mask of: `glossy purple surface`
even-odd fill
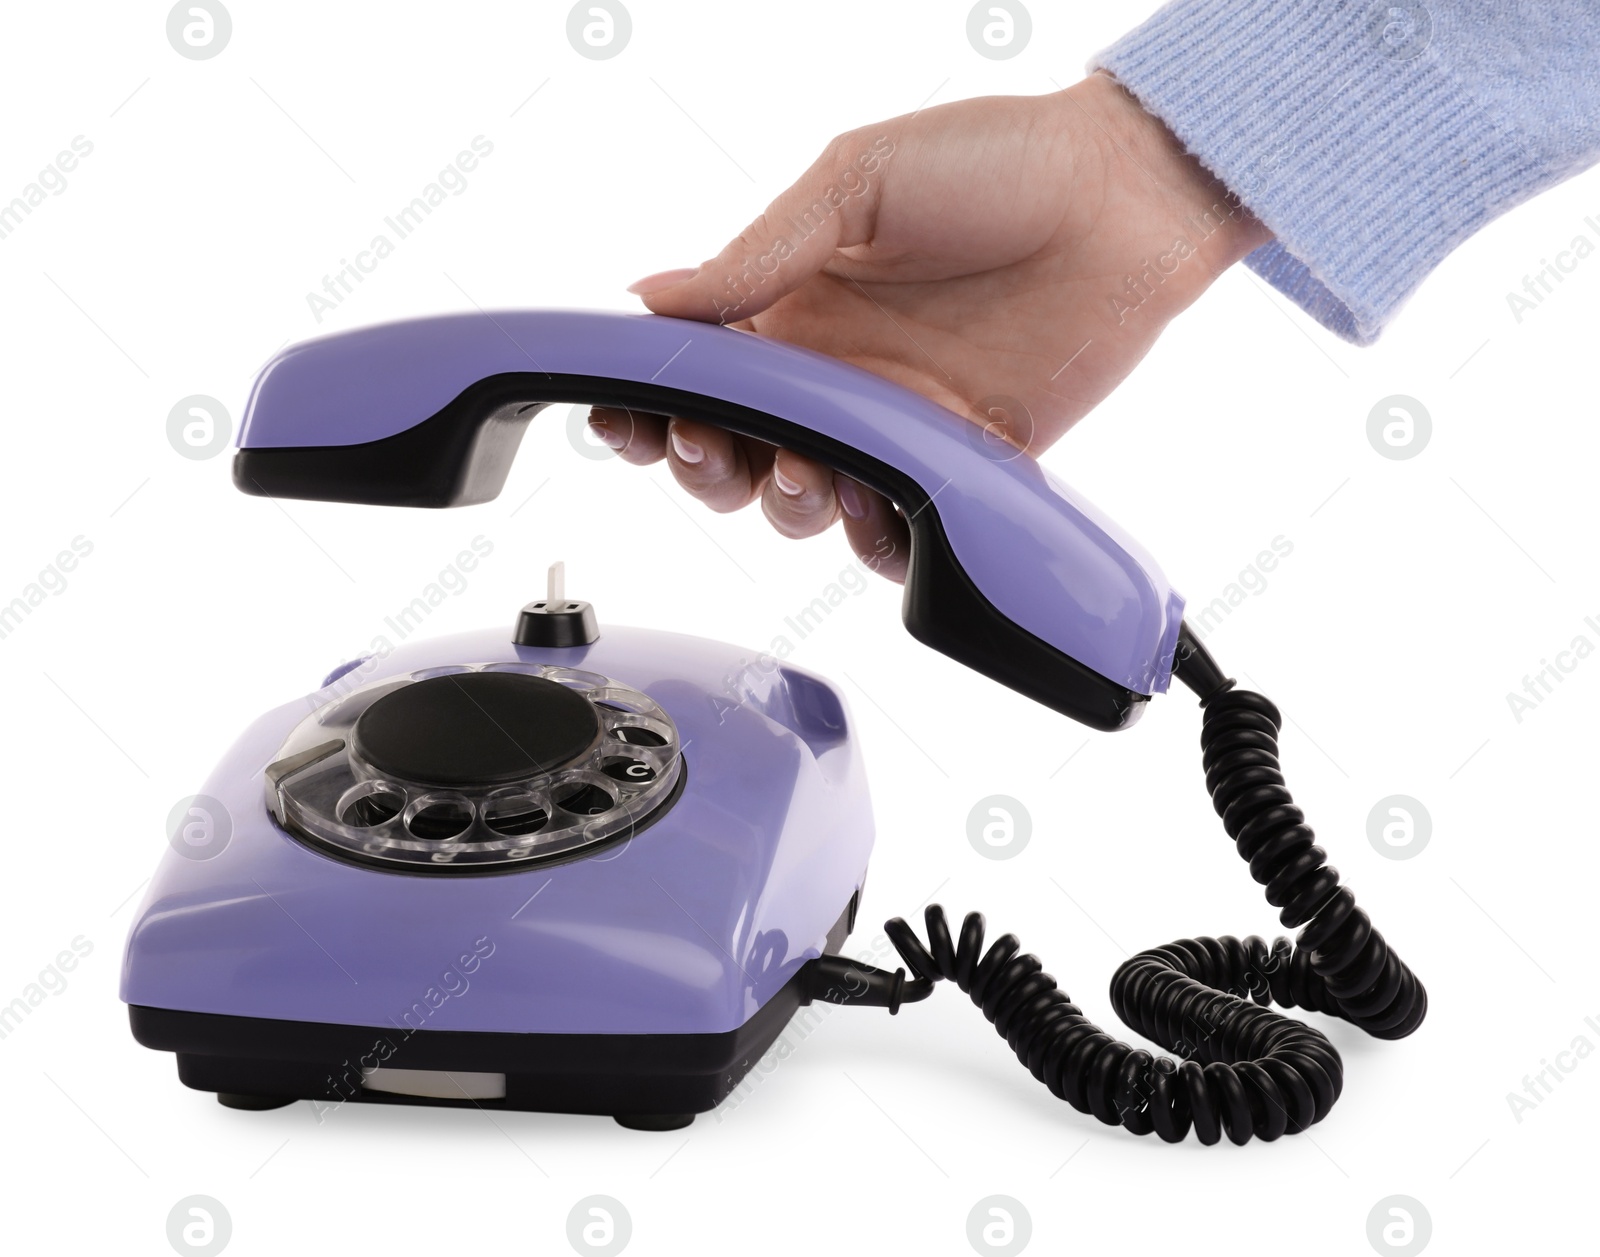
[[[1023,454],[1003,459],[986,450],[975,425],[912,392],[835,359],[729,328],[650,315],[527,310],[437,316],[354,330],[292,346],[266,365],[253,387],[238,439],[242,449],[355,444],[394,435],[427,419],[479,378],[509,372],[545,372],[651,382],[733,402],[795,423],[847,444],[911,475],[932,498],[956,557],[985,596],[1003,615],[1105,677],[1143,695],[1166,691],[1184,602],[1144,550],[1088,502]]]
[[[813,955],[864,877],[874,833],[865,776],[840,698],[828,684],[798,668],[748,669],[742,689],[726,688],[751,652],[683,635],[605,626],[597,643],[568,651],[514,647],[503,629],[403,645],[324,690],[271,711],[248,728],[200,790],[226,806],[234,831],[225,849],[207,861],[166,850],[128,939],[120,991],[125,1002],[169,1009],[370,1026],[539,1033],[708,1033],[736,1029]],[[312,708],[371,680],[444,664],[518,660],[596,669],[643,690],[670,712],[686,745],[687,785],[673,808],[633,840],[569,862],[498,875],[420,876],[363,869],[318,854],[277,828],[267,813],[262,773],[287,733]],[[493,951],[468,969],[460,960],[485,947]]]

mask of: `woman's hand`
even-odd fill
[[[1110,77],[1097,74],[1050,96],[983,98],[939,106],[840,136],[803,176],[715,258],[696,268],[653,275],[631,287],[655,313],[725,323],[829,353],[918,391],[1037,457],[1129,374],[1171,318],[1197,298],[1223,270],[1269,238],[1264,228]],[[678,482],[715,511],[733,511],[758,497],[771,524],[787,537],[811,537],[842,517],[853,550],[883,575],[901,581],[908,550],[904,522],[884,498],[808,459],[692,420],[597,409],[590,422],[626,461],[643,464],[666,458]]]

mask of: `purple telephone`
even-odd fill
[[[899,1010],[949,979],[972,997],[1033,1075],[1084,1114],[1166,1140],[1274,1139],[1322,1120],[1342,1088],[1341,1058],[1326,1035],[1265,1006],[1308,1007],[1389,1039],[1411,1034],[1426,1015],[1427,992],[1343,887],[1285,786],[1276,751],[1281,715],[1267,698],[1236,687],[1182,621],[1183,601],[1134,541],[1023,453],[987,449],[975,425],[878,377],[810,352],[724,327],[653,317],[549,310],[432,317],[348,332],[290,347],[260,373],[241,428],[233,479],[246,494],[438,508],[496,497],[527,422],[549,403],[597,404],[692,417],[802,452],[888,496],[907,518],[912,544],[902,615],[917,639],[1047,706],[1103,731],[1127,727],[1175,675],[1200,697],[1207,790],[1239,853],[1296,939],[1189,938],[1138,954],[1118,968],[1110,999],[1124,1021],[1184,1059],[1157,1058],[1100,1030],[1009,933],[989,944],[977,912],[954,933],[938,904],[925,910],[927,942],[898,917],[884,927],[907,967],[890,973],[836,954],[855,924],[873,832],[864,771],[843,697],[825,680],[788,664],[753,682],[732,707],[721,700],[736,649],[667,632],[605,626],[553,576],[545,597],[523,607],[512,629],[417,642],[340,667],[313,693],[261,716],[213,771],[153,880],[128,942],[122,991],[138,1041],[177,1054],[181,1080],[239,1109],[354,1100],[610,1114],[629,1127],[675,1129],[726,1099],[800,1006],[818,1000]]]

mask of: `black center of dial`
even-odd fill
[[[549,679],[514,673],[472,672],[435,677],[409,684],[373,702],[359,718],[352,732],[352,750],[381,774],[409,782],[442,787],[489,787],[517,782],[583,758],[601,738],[601,723],[589,701],[580,693]]]

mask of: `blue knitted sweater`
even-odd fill
[[[1428,4],[1338,0],[1175,0],[1090,62],[1112,73],[1276,235],[1248,257],[1246,264],[1332,330],[1355,343],[1369,343],[1424,278],[1456,246],[1501,213],[1600,160],[1600,0],[1428,0]]]

